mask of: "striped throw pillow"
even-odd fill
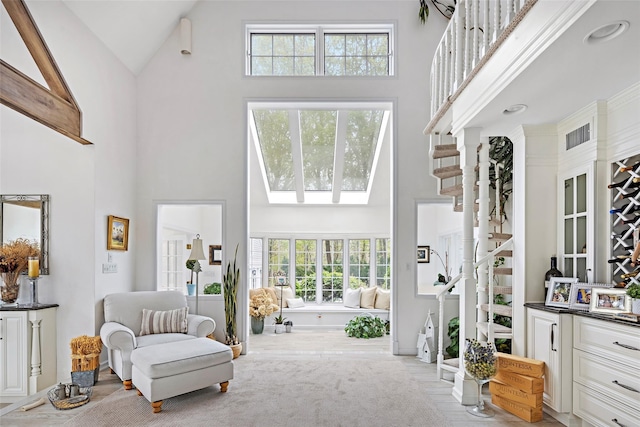
[[[188,307],[183,307],[183,308],[165,311],[158,311],[143,309],[142,318],[142,322],[140,336],[152,334],[171,333],[187,333],[187,321]]]

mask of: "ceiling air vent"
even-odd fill
[[[566,134],[566,150],[569,150],[586,142],[590,140],[590,122],[571,132]]]

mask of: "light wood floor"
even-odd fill
[[[437,379],[436,372],[436,365],[422,362],[414,356],[392,356],[390,336],[372,339],[362,339],[350,338],[341,330],[307,330],[294,327],[292,333],[276,334],[267,326],[262,335],[250,335],[246,355],[240,356],[258,361],[273,359],[281,360],[289,358],[294,359],[328,358],[339,360],[352,358],[363,359],[370,358],[375,359],[388,358],[401,361],[409,372],[420,384],[436,405],[454,427],[467,427],[471,425],[512,426],[525,426],[529,424],[495,406],[496,416],[492,418],[479,418],[467,413],[466,408],[458,403],[451,395],[452,385]],[[93,390],[92,401],[87,406],[96,404],[102,399],[120,388],[121,384],[117,377],[106,370],[100,373],[100,378]],[[31,419],[28,411],[20,416],[21,421],[20,426],[41,426],[43,421],[35,416]],[[563,426],[545,413],[544,421],[534,424],[538,427]],[[57,421],[63,421],[62,418],[73,417],[72,411],[57,411]],[[19,404],[29,403],[35,399],[31,398]],[[15,411],[20,407],[13,405]],[[0,426],[4,424],[0,418]]]

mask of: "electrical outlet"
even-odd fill
[[[117,264],[113,263],[103,263],[102,266],[102,271],[104,274],[111,273],[117,273]]]

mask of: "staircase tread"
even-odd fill
[[[448,166],[433,169],[433,175],[439,178],[443,179],[450,178],[462,175],[462,170],[459,165],[454,165]]]
[[[433,159],[436,159],[450,157],[455,157],[460,155],[456,144],[440,144],[442,145],[437,145],[432,148],[434,148],[432,156]]]
[[[512,257],[513,255],[513,251],[511,250],[502,250],[495,256],[502,257]]]
[[[507,338],[512,335],[512,329],[503,325],[493,323],[494,327],[494,334],[496,338]],[[478,322],[476,326],[487,336],[488,331],[489,323],[487,322]]]
[[[463,205],[461,204],[459,204],[454,206],[454,212],[463,212]],[[478,203],[474,203],[474,212],[478,212],[479,208],[479,204]]]
[[[495,286],[493,287],[494,293],[494,295],[501,294],[512,294],[512,287],[510,286]],[[481,292],[488,293],[488,289],[485,287],[479,287],[479,291]]]
[[[512,237],[512,234],[506,233],[489,232],[489,240],[495,241],[502,240],[506,241]]]
[[[509,317],[512,317],[513,310],[511,306],[503,305],[499,304],[495,304],[493,305],[494,313],[496,314]],[[480,306],[482,310],[488,312],[489,310],[489,304],[481,304],[481,306]]]
[[[495,275],[512,275],[512,268],[510,267],[497,267],[493,269],[494,276]]]

